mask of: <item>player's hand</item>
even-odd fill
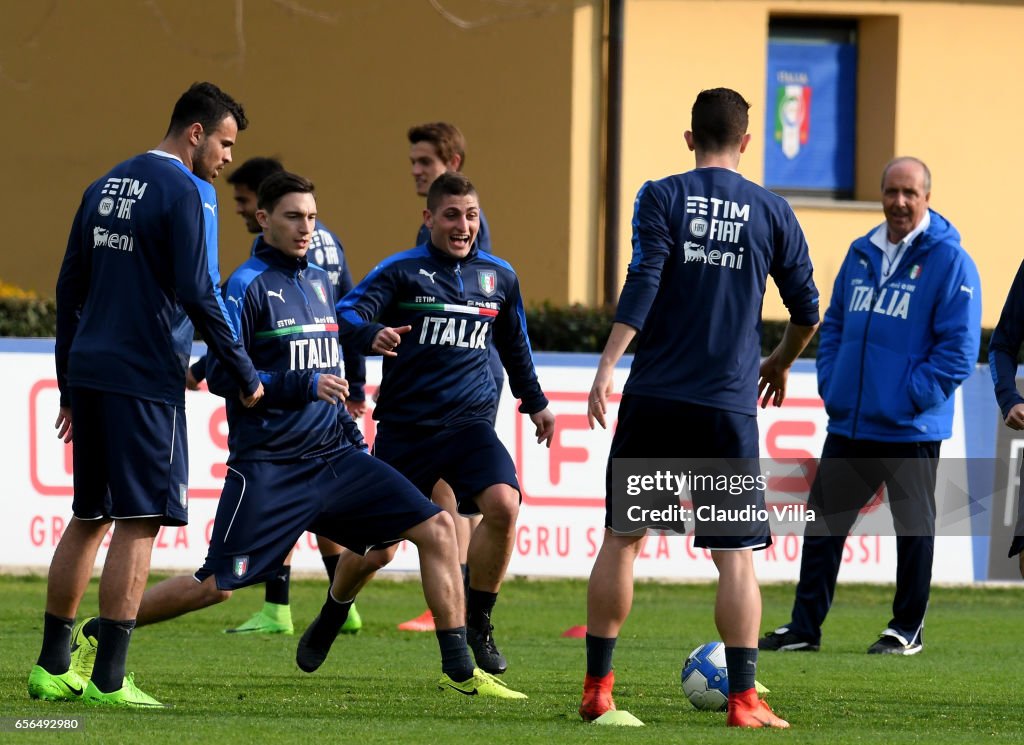
[[[1006,426],[1014,430],[1024,430],[1024,404],[1016,404],[1011,408],[1004,421]]]
[[[781,406],[785,398],[789,371],[789,367],[780,365],[771,355],[760,364],[760,375],[758,387],[758,396],[762,409],[767,408],[770,401],[775,408]]]
[[[401,342],[401,335],[411,331],[412,325],[406,325],[401,327],[387,327],[381,330],[377,333],[371,346],[371,351],[386,357],[392,357],[397,356],[397,348]]]
[[[58,431],[56,435],[66,443],[72,442],[73,437],[71,407],[60,407],[58,416],[54,426]]]
[[[367,410],[367,405],[365,400],[360,401],[356,401],[346,398],[345,405],[351,417],[357,421],[364,416]]]
[[[246,408],[253,408],[263,396],[265,391],[262,382],[260,382],[256,390],[251,395],[247,396],[241,393],[239,395],[241,401]]]
[[[606,418],[608,397],[613,393],[613,372],[599,369],[596,375],[590,392],[588,396],[587,416],[590,429],[595,429],[595,422],[605,429],[607,428]]]
[[[349,392],[348,380],[332,374],[320,374],[317,381],[317,396],[319,400],[334,404],[344,402]]]
[[[555,416],[547,407],[541,411],[530,415],[530,417],[536,427],[535,432],[538,444],[543,443],[550,448],[555,428]]]
[[[200,388],[200,383],[194,376],[190,367],[186,369],[185,383],[186,389],[193,391],[198,391]]]

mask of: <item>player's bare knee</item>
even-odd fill
[[[514,530],[519,510],[519,492],[510,486],[502,484],[489,487],[477,497],[476,501],[482,515],[482,522],[492,530]]]
[[[217,588],[215,579],[211,576],[199,584],[196,595],[199,603],[199,607],[207,607],[227,601],[232,595],[234,591]]]
[[[454,520],[448,512],[442,511],[416,526],[412,532],[412,540],[419,547],[426,547],[440,545],[456,545],[456,537]]]
[[[364,558],[364,566],[368,574],[375,572],[390,564],[391,557],[386,552],[370,551]]]

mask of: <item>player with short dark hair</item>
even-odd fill
[[[438,176],[449,171],[461,172],[466,160],[466,140],[458,127],[448,122],[431,122],[410,127],[407,136],[410,146],[409,157],[417,194],[426,198],[430,187]],[[462,569],[468,586],[467,553],[473,530],[479,523],[479,516],[460,517],[451,487],[442,480],[433,489],[430,499],[446,509],[455,519]],[[490,366],[495,382],[495,398],[492,421],[496,421],[498,406],[505,380],[504,369],[495,347],[491,347]],[[399,630],[416,631],[430,631],[434,629],[433,619],[428,609],[417,617],[398,624]],[[492,252],[489,226],[484,213],[481,209],[479,215],[480,226],[475,243],[478,250],[487,253]],[[430,230],[422,219],[416,238],[416,245],[426,245],[430,239]]]
[[[291,553],[280,570],[266,581],[264,605],[242,624],[225,631],[239,634],[294,633],[290,602],[290,575]],[[233,187],[236,214],[242,217],[250,233],[257,235],[263,232],[256,217],[260,187],[269,176],[285,171],[280,159],[257,156],[248,159],[227,176],[227,180]],[[342,243],[318,218],[307,256],[310,261],[326,271],[336,298],[340,298],[354,286]],[[356,420],[365,413],[365,358],[346,345],[343,349],[344,371],[350,389],[344,405]],[[343,549],[327,539],[318,535],[317,542],[329,581],[333,581],[335,570]],[[186,380],[187,387],[196,391],[205,375],[206,361],[205,355],[190,367]],[[357,609],[353,607],[343,631],[347,633],[356,633],[362,628],[362,622]],[[259,242],[254,238],[253,251]]]
[[[123,162],[87,188],[75,218],[57,284],[56,367],[61,397],[57,428],[67,443],[74,437],[74,513],[51,561],[41,653],[27,683],[30,697],[51,700],[85,699],[88,703],[147,707],[161,704],[139,689],[125,672],[128,647],[149,569],[153,542],[161,525],[187,525],[188,472],[183,381],[195,323],[229,373],[242,407],[252,406],[263,396],[263,386],[231,326],[218,290],[217,199],[211,182],[231,160],[232,145],[247,123],[242,106],[212,83],[196,83],[178,99],[164,140],[153,150]],[[71,668],[71,645],[82,629],[73,622],[94,566],[97,551],[112,522],[115,526],[100,583],[100,616],[95,634],[104,646],[86,677]]]
[[[365,352],[384,355],[383,376],[374,417],[379,423],[373,453],[408,477],[427,496],[441,478],[453,488],[461,515],[483,514],[469,545],[469,584],[466,592],[468,638],[478,666],[494,675],[504,673],[508,663],[493,639],[492,613],[511,556],[521,496],[514,462],[495,433],[490,417],[494,391],[488,360],[490,346],[495,345],[507,370],[513,394],[522,401],[519,412],[530,415],[538,442],[549,446],[554,433],[554,418],[538,381],[527,334],[518,277],[506,261],[479,251],[474,242],[479,223],[479,201],[474,185],[459,172],[445,172],[431,184],[424,217],[431,230],[430,242],[384,259],[338,305],[342,339],[353,339]],[[390,561],[394,550],[356,566],[343,559],[337,576],[345,578],[346,597],[352,599],[376,569]],[[330,642],[320,651],[326,656]]]
[[[589,397],[588,420],[604,426],[615,366],[635,337],[636,351],[622,396],[608,460],[606,531],[588,584],[587,661],[580,716],[590,722],[614,709],[612,655],[632,603],[633,567],[646,531],[617,531],[613,526],[613,462],[628,458],[677,458],[732,459],[756,477],[758,454],[757,403],[782,405],[789,369],[813,335],[818,323],[818,298],[804,234],[786,201],[744,178],[736,170],[748,143],[748,103],[734,90],[719,88],[700,92],[692,107],[691,129],[683,134],[688,148],[695,153],[696,169],[643,184],[635,202],[633,254],[611,332],[601,357]],[[719,574],[714,620],[725,646],[729,682],[728,725],[750,727],[789,727],[756,695],[755,678],[761,600],[751,554],[772,544],[767,520],[725,526],[728,536],[697,521],[693,545],[709,549]],[[781,343],[762,363],[759,359],[761,311],[768,276],[772,276],[791,315]],[[749,505],[764,508],[763,489],[744,495]],[[693,494],[714,504],[721,495]]]

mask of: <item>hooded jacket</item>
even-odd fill
[[[911,242],[888,281],[881,283],[883,254],[874,241],[885,241],[885,223],[853,242],[836,278],[829,307],[821,324],[817,364],[818,389],[829,417],[828,432],[856,439],[895,442],[937,441],[951,437],[955,390],[975,369],[980,341],[981,319],[981,287],[976,265],[960,244],[960,234],[949,221],[930,209],[930,225]]]

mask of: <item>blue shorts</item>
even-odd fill
[[[652,458],[711,459],[724,463],[729,458],[730,472],[756,476],[760,472],[757,417],[691,403],[624,393],[618,411],[618,421],[610,448],[606,474],[606,527],[612,527],[613,467],[614,459]],[[718,523],[699,519],[694,522],[694,543],[695,547],[719,550],[764,549],[772,544],[768,520]],[[694,509],[714,507],[725,509],[743,508],[750,500],[750,491],[742,494],[742,503],[728,503],[729,497],[720,492],[700,493],[694,492]],[[764,490],[757,490],[752,507],[756,510],[765,510]]]
[[[514,462],[495,432],[492,423],[484,420],[477,420],[460,427],[439,429],[435,427],[397,426],[390,424],[379,424],[374,444],[374,455],[392,466],[404,475],[425,495],[430,495],[434,485],[441,478],[453,488],[460,514],[469,516],[479,514],[480,510],[474,499],[485,489],[496,484],[507,484],[520,492]]]
[[[185,411],[183,407],[87,388],[73,387],[71,399],[73,433],[74,495],[72,508],[74,516],[83,520],[159,517],[164,525],[177,526],[187,525],[188,458]]]
[[[221,591],[260,583],[277,571],[303,532],[310,531],[363,555],[371,547],[397,542],[403,533],[442,511],[390,466],[362,451],[352,448],[327,457],[291,462],[243,461],[231,463],[219,503],[205,565],[194,576],[200,581],[213,574]]]

